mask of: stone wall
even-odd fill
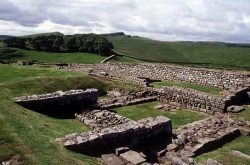
[[[70,70],[74,70],[87,72],[98,75],[112,78],[116,78],[131,82],[137,83],[143,85],[148,85],[147,78],[157,80],[166,80],[186,82],[191,83],[217,87],[225,89],[236,88],[242,88],[245,84],[249,84],[250,73],[248,72],[231,71],[211,69],[207,69],[188,67],[175,66],[171,65],[151,64],[128,64],[108,63],[103,64],[89,65],[71,65],[65,68]]]
[[[170,138],[172,133],[172,127],[171,120],[165,117],[159,116],[155,118],[150,118],[152,117],[142,119],[137,122],[131,121],[120,124],[113,127],[109,127],[101,129],[95,129],[95,130],[78,134],[74,134],[66,135],[65,137],[56,139],[59,142],[65,147],[69,149],[83,153],[97,152],[101,152],[103,150],[107,150],[118,147],[123,146],[132,146],[137,145],[150,139],[158,136],[159,134],[163,138]]]
[[[172,102],[176,102],[180,104],[182,108],[192,109],[193,110],[205,112],[211,114],[215,114],[213,113],[217,112],[224,113],[226,109],[229,104],[230,101],[225,98],[208,94],[203,92],[196,91],[191,89],[187,89],[178,87],[166,87],[158,91],[160,96],[159,99],[160,101],[165,103]]]
[[[232,105],[239,105],[250,102],[250,99],[247,94],[248,93],[246,92],[250,90],[250,88],[248,87],[238,90],[233,94],[227,95],[228,96],[213,95],[206,93],[190,89],[187,89],[179,87],[164,87],[164,88],[157,90],[159,94],[159,100],[164,103],[172,102],[176,102],[180,104],[182,108],[192,109],[193,110],[205,112],[211,114],[213,114],[217,112],[223,113],[227,111],[227,107],[231,106]]]
[[[158,94],[159,93],[153,90],[146,90],[134,92],[127,92],[119,91],[118,89],[114,89],[110,91],[108,91],[107,96],[108,96],[107,98],[99,99],[98,102],[98,106],[102,109],[110,109],[125,106],[139,104],[155,101],[157,101]]]
[[[80,108],[86,106],[90,106],[95,105],[97,104],[98,94],[98,90],[96,89],[89,89],[85,90],[73,90],[62,92],[64,91],[59,91],[52,93],[37,95],[28,96],[24,96],[17,98],[15,102],[20,105],[29,109],[38,110],[42,110],[46,111],[47,110],[64,109],[71,108],[69,109]]]

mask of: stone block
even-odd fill
[[[101,156],[102,160],[105,165],[125,165],[125,163],[115,155],[113,154],[105,154]]]
[[[128,151],[120,155],[121,158],[125,160],[134,164],[134,165],[138,165],[143,163],[147,161],[139,154],[139,153],[132,150],[131,150],[129,151]]]

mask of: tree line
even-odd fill
[[[94,34],[86,34],[64,35],[59,35],[52,34],[48,35],[41,35],[33,37],[19,37],[9,38],[4,41],[7,47],[11,47],[25,49],[34,49],[39,51],[56,52],[79,52],[94,53],[102,55],[109,55],[112,53],[113,45],[112,43],[108,41],[106,37],[100,35]]]

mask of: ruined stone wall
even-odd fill
[[[158,90],[160,97],[159,95],[159,100],[163,102],[176,102],[180,104],[182,108],[192,109],[198,111],[207,112],[205,113],[213,114],[217,112],[223,113],[230,104],[230,100],[227,99],[222,97],[218,96],[211,95],[203,92],[196,91],[191,89],[187,89],[178,87],[166,87],[163,89]]]
[[[182,164],[197,164],[192,161],[190,163],[190,157],[195,157],[199,155],[213,150],[220,147],[224,144],[229,142],[241,135],[240,129],[234,126],[234,121],[227,116],[222,116],[216,117],[211,117],[182,126],[177,129],[173,131],[172,143],[167,145],[167,151],[166,156],[162,159],[165,159],[165,163],[168,164],[175,162],[176,158],[178,158]]]
[[[231,106],[232,105],[240,105],[245,104],[250,102],[250,99],[247,93],[248,92],[250,91],[250,87],[246,87],[238,90],[233,93],[231,93],[228,95],[213,95],[206,93],[190,89],[187,89],[179,87],[165,87],[162,89],[157,90],[159,94],[159,100],[166,103],[171,102],[176,102],[180,104],[182,108],[192,109],[193,110],[205,112],[211,114],[215,114],[213,113],[218,112],[222,113],[227,111],[227,107]]]
[[[162,116],[157,117],[152,119],[151,117],[142,119],[137,122],[133,121],[126,122],[115,126],[101,129],[95,129],[95,130],[78,134],[74,134],[66,135],[65,137],[56,139],[59,142],[65,147],[72,150],[85,153],[97,151],[101,151],[102,149],[106,150],[117,147],[122,146],[129,146],[136,145],[149,139],[157,136],[158,135],[166,135],[161,137],[166,137],[166,136],[170,138],[172,133],[172,127],[171,120],[167,118]]]
[[[68,108],[70,105],[71,109],[73,108],[83,106],[91,106],[96,104],[97,103],[98,95],[98,90],[96,89],[89,89],[85,90],[73,90],[62,92],[64,91],[59,91],[52,93],[37,95],[27,96],[23,96],[16,99],[16,103],[21,105],[27,108],[36,110],[37,109],[41,109],[45,110],[52,109]]]
[[[233,87],[235,88],[238,87],[242,88],[245,84],[249,84],[250,74],[249,72],[242,72],[230,71],[211,69],[206,69],[189,67],[173,66],[169,65],[153,64],[139,64],[141,65],[133,64],[126,64],[108,63],[103,64],[89,65],[70,65],[67,69],[87,72],[95,74],[106,73],[100,75],[105,76],[112,78],[117,78],[125,80],[125,81],[137,83],[142,85],[146,85],[147,81],[142,78],[147,78],[160,80],[164,80],[179,81],[191,83],[217,87],[225,89],[229,89]]]

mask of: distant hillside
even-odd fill
[[[114,32],[116,33],[111,33],[101,34],[102,36],[109,37],[121,36],[125,36],[125,33],[123,32]]]
[[[13,38],[15,36],[5,35],[0,35],[0,41],[3,40],[10,38]]]
[[[48,33],[40,33],[27,35],[21,36],[27,38],[28,37],[32,38],[40,36],[44,36],[55,35],[63,36],[65,34],[58,32],[52,32]]]
[[[153,62],[170,63],[185,64],[199,66],[216,67],[246,69],[250,70],[250,44],[240,44],[217,42],[167,42],[159,41],[138,37],[134,37],[124,35],[120,36],[108,36],[108,40],[114,44],[115,51],[125,54],[140,60],[148,61]]]

